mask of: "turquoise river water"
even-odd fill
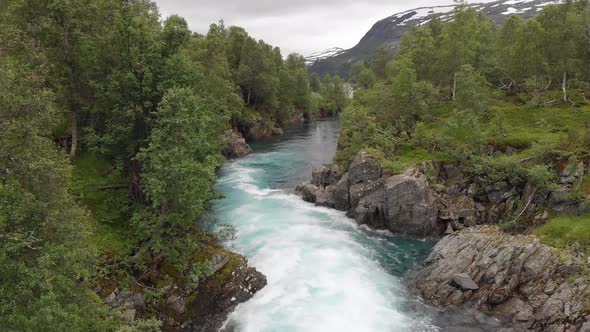
[[[217,188],[226,198],[216,202],[215,217],[221,222],[235,226],[236,238],[226,244],[229,248],[246,256],[250,264],[267,276],[268,285],[249,301],[238,306],[228,319],[223,330],[251,332],[266,331],[280,332],[301,331],[491,331],[497,325],[481,315],[458,313],[426,306],[408,292],[404,284],[404,276],[424,259],[432,245],[426,240],[405,238],[359,226],[342,212],[318,207],[304,202],[293,193],[293,187],[310,177],[312,166],[330,162],[336,150],[339,130],[338,120],[334,119],[303,124],[287,129],[284,136],[252,144],[255,154],[225,164],[219,174]]]

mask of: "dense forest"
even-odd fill
[[[107,309],[92,290],[99,281],[114,280],[140,284],[155,266],[166,260],[181,278],[189,279],[208,274],[212,264],[207,260],[195,259],[202,243],[210,239],[203,225],[211,200],[218,197],[212,190],[215,171],[223,160],[224,132],[232,127],[245,133],[257,126],[281,127],[299,116],[312,117],[321,109],[341,108],[344,92],[341,79],[328,77],[310,87],[303,57],[294,53],[284,58],[279,49],[250,37],[243,28],[213,24],[205,36],[190,31],[187,22],[179,16],[171,16],[162,21],[155,3],[142,0],[14,0],[1,3],[0,18],[0,313],[0,330],[107,330],[121,328],[120,314]],[[160,322],[138,321],[127,329],[158,327]]]
[[[525,20],[514,14],[499,28],[487,17],[461,2],[450,20],[435,19],[407,34],[394,59],[385,48],[373,60],[354,64],[349,75],[355,87],[355,99],[343,114],[343,128],[336,162],[348,166],[360,150],[365,150],[380,158],[388,172],[398,175],[415,164],[430,160],[454,163],[491,183],[506,182],[512,185],[532,184],[539,188],[555,188],[558,172],[573,167],[590,156],[590,10],[588,1],[567,1],[563,4],[546,6],[535,19]],[[578,194],[582,200],[590,195],[586,180]],[[573,235],[590,247],[590,243],[582,238],[590,231],[585,225],[586,231]],[[571,231],[581,224],[572,222],[566,228]],[[563,230],[554,237],[563,237]]]
[[[223,161],[224,133],[231,128],[247,136],[283,127],[296,120],[342,111],[342,134],[336,161],[347,166],[361,149],[380,157],[389,173],[398,173],[418,162],[429,160],[453,161],[491,181],[529,182],[539,187],[551,187],[556,180],[555,169],[590,157],[590,12],[588,1],[568,1],[564,4],[547,6],[537,18],[526,21],[514,15],[501,28],[463,3],[456,10],[452,21],[433,20],[406,36],[395,59],[384,49],[375,60],[354,64],[350,76],[356,95],[350,103],[344,81],[338,77],[308,75],[303,56],[292,54],[284,57],[279,49],[252,37],[242,28],[213,23],[205,36],[191,31],[182,16],[172,16],[162,19],[154,2],[144,0],[12,0],[0,2],[0,317],[0,330],[96,331],[158,329],[162,323],[152,318],[125,323],[118,311],[108,308],[95,291],[98,284],[111,280],[148,289],[144,279],[165,261],[179,280],[189,280],[210,274],[211,262],[197,254],[211,239],[208,214],[212,200],[219,198],[212,188],[216,171]],[[584,185],[580,197],[590,196],[590,181]],[[515,153],[489,153],[489,146],[505,152],[513,148]]]

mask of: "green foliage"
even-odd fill
[[[310,88],[312,92],[319,93],[321,89],[321,81],[318,74],[316,73],[312,73],[310,79]]]
[[[352,65],[350,76],[350,82],[354,84],[358,88],[364,89],[368,89],[372,87],[375,83],[377,81],[377,77],[373,70],[372,70],[363,63],[362,62],[358,62]]]
[[[173,259],[190,253],[181,237],[194,226],[194,220],[202,215],[206,210],[208,201],[216,197],[211,188],[215,170],[221,161],[221,151],[223,144],[221,137],[224,127],[224,120],[190,90],[185,88],[173,88],[167,93],[154,116],[154,127],[148,141],[148,146],[138,154],[137,159],[142,162],[145,191],[151,202],[150,213],[142,215],[141,222],[138,226],[141,238],[147,242],[146,246],[153,254],[169,256]],[[176,241],[166,241],[174,237]]]
[[[66,157],[56,149],[49,137],[57,110],[53,93],[47,88],[44,73],[13,63],[10,59],[0,58],[0,183],[0,311],[3,317],[0,323],[1,330],[81,330],[98,331],[112,328],[114,321],[104,318],[107,312],[94,294],[88,290],[96,251],[88,242],[90,227],[88,213],[74,200],[67,187],[70,170]]]
[[[486,113],[488,109],[488,102],[489,96],[487,84],[488,84],[484,77],[476,71],[469,65],[463,65],[455,75],[455,92],[454,99],[455,105],[459,111],[463,111],[480,116]]]
[[[581,246],[586,252],[590,252],[590,214],[585,214],[580,216],[576,216],[564,215],[551,218],[545,225],[541,226],[534,231],[534,234],[539,237],[545,242],[553,246],[560,248],[569,248],[575,245]]]
[[[153,320],[143,321],[121,327],[116,314],[105,309],[100,300],[90,289],[95,277],[108,284],[119,283],[123,274],[130,281],[161,263],[174,264],[184,278],[191,273],[204,274],[207,259],[194,261],[190,256],[201,249],[206,235],[197,221],[209,210],[210,200],[217,197],[211,189],[215,171],[222,159],[223,132],[231,127],[243,129],[254,122],[263,121],[276,125],[286,124],[298,113],[313,113],[321,104],[312,99],[303,57],[294,54],[283,59],[279,49],[252,38],[241,28],[212,24],[206,36],[193,34],[183,18],[174,14],[162,21],[155,2],[139,0],[30,0],[2,2],[0,13],[0,236],[0,330],[54,330],[58,331],[159,330],[161,323]],[[337,107],[344,107],[342,82],[335,80],[326,99]],[[322,91],[317,76],[314,89]]]

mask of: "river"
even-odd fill
[[[224,330],[249,332],[270,331],[284,332],[297,331],[464,331],[493,330],[479,327],[486,325],[498,327],[495,323],[477,313],[467,316],[460,310],[461,314],[430,308],[409,294],[404,284],[404,276],[425,258],[432,245],[427,240],[405,238],[359,226],[342,212],[318,207],[304,202],[292,192],[297,184],[311,177],[311,166],[331,162],[337,147],[339,128],[338,119],[316,121],[287,128],[283,136],[252,144],[255,153],[245,158],[226,163],[219,173],[217,189],[226,197],[215,204],[215,216],[220,222],[232,225],[236,231],[236,238],[226,244],[229,248],[246,256],[250,264],[267,276],[268,285],[249,301],[238,306],[226,322]]]

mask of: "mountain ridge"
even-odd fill
[[[334,53],[328,52],[337,48],[332,48],[323,52],[317,52],[305,58],[310,72],[323,76],[324,74],[337,75],[346,78],[351,65],[356,62],[372,58],[377,52],[381,46],[386,46],[393,55],[401,41],[403,35],[418,26],[424,25],[434,18],[439,18],[444,21],[451,19],[452,11],[457,7],[457,4],[445,5],[416,8],[394,14],[375,23],[372,27],[354,47]],[[516,14],[528,19],[537,15],[545,6],[560,3],[560,1],[548,0],[501,0],[487,3],[474,3],[468,5],[489,16],[496,24],[501,25],[511,15]]]

